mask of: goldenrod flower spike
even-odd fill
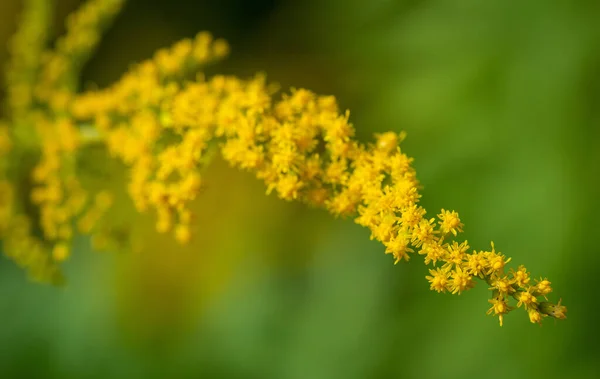
[[[39,81],[35,91],[36,98],[50,105],[56,112],[64,109],[71,95],[78,89],[80,72],[100,41],[102,31],[107,28],[118,14],[125,0],[89,0],[67,18],[66,25],[66,34],[57,40],[55,48],[51,50],[47,50],[43,59]]]
[[[39,78],[39,72],[42,61],[42,55],[45,48],[52,15],[52,1],[46,0],[25,0],[19,29],[11,39],[8,45],[10,56],[6,66],[7,100],[7,110],[13,119],[20,117],[28,110],[34,99],[34,88]]]
[[[544,278],[532,282],[525,267],[507,270],[506,266],[511,260],[496,250],[492,242],[490,250],[476,251],[458,237],[465,227],[456,211],[443,209],[432,218],[420,204],[420,187],[411,159],[399,147],[406,134],[390,132],[377,134],[374,142],[366,145],[355,140],[349,113],[340,111],[334,97],[317,95],[307,89],[294,89],[280,96],[262,75],[246,80],[231,76],[204,77],[200,71],[205,65],[226,57],[229,49],[225,40],[214,40],[206,31],[158,51],[152,59],[138,64],[113,85],[103,90],[75,94],[80,67],[99,39],[99,30],[113,18],[122,4],[122,0],[91,0],[69,19],[67,33],[43,62],[33,62],[29,67],[41,67],[41,75],[36,84],[36,102],[20,108],[27,115],[25,124],[36,131],[37,139],[31,142],[15,132],[16,112],[0,128],[0,195],[0,231],[6,253],[40,280],[57,280],[57,264],[69,258],[73,225],[82,233],[91,233],[94,246],[110,247],[111,235],[99,226],[112,204],[112,194],[100,188],[84,188],[79,179],[85,147],[91,144],[104,146],[109,154],[129,167],[127,190],[139,212],[151,211],[157,215],[156,230],[160,233],[172,233],[179,243],[188,243],[193,237],[190,225],[194,216],[187,205],[200,194],[203,182],[200,172],[216,149],[231,166],[251,172],[266,183],[266,191],[288,201],[295,200],[326,209],[335,217],[350,217],[371,231],[371,238],[380,241],[396,263],[421,255],[425,264],[434,266],[426,277],[432,291],[460,294],[483,280],[491,292],[489,313],[498,316],[501,326],[506,314],[519,307],[525,308],[531,322],[538,323],[545,317],[565,319],[566,307],[545,301],[552,290],[550,282]],[[23,164],[11,173],[31,170],[27,182],[9,174],[8,165],[31,156],[38,157],[33,169]],[[31,218],[23,204],[30,202],[39,207],[39,216]],[[31,7],[41,6],[39,2],[31,0],[27,4]],[[10,70],[19,71],[18,58]],[[33,228],[44,240],[33,237]]]

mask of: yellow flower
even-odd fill
[[[70,251],[69,247],[64,242],[56,245],[54,247],[52,251],[52,255],[55,261],[61,262],[65,260],[69,257]]]
[[[409,205],[402,210],[401,223],[408,228],[416,228],[420,223],[423,219],[423,217],[426,213],[424,209],[416,204],[413,203]]]
[[[457,212],[453,211],[447,211],[442,208],[441,214],[438,214],[439,222],[442,234],[446,234],[451,233],[456,236],[458,232],[462,232],[464,226],[461,222]]]
[[[529,317],[531,323],[536,323],[541,324],[542,318],[542,314],[538,311],[534,309],[529,309],[527,310]]]
[[[461,267],[457,267],[452,271],[450,273],[451,278],[450,285],[450,289],[453,294],[461,294],[461,292],[471,288],[475,285],[471,275],[466,271],[464,271]]]
[[[446,256],[445,263],[446,266],[452,267],[453,265],[457,266],[462,264],[466,256],[466,253],[470,247],[467,241],[460,243],[453,241],[451,245],[446,243],[446,248],[448,252]]]
[[[189,225],[183,224],[181,224],[176,227],[175,232],[175,237],[177,241],[183,244],[185,244],[189,242],[191,238],[191,233]]]
[[[391,253],[395,259],[394,264],[396,264],[403,259],[407,261],[410,259],[409,253],[414,251],[408,246],[410,242],[407,233],[400,232],[391,238],[387,241],[383,243],[386,247],[385,253],[387,254]]]
[[[424,244],[419,252],[420,255],[425,255],[425,264],[429,265],[431,263],[436,264],[440,260],[444,259],[447,253],[447,251],[440,245],[436,243],[430,244]]]
[[[509,312],[510,308],[506,301],[503,297],[499,297],[491,299],[487,301],[493,305],[487,312],[487,314],[491,314],[492,312],[499,317],[499,323],[501,327],[503,324],[503,316]]]
[[[450,284],[449,275],[449,270],[446,268],[438,268],[434,270],[430,269],[429,271],[432,276],[426,276],[426,278],[430,283],[430,289],[435,291],[439,293],[447,291],[449,285],[454,289],[454,279],[452,280],[452,284]]]
[[[422,219],[418,225],[414,227],[412,234],[412,242],[417,248],[424,244],[431,243],[434,241],[436,232],[438,232],[434,230],[434,223],[435,219],[431,218],[433,219],[428,220]]]
[[[487,268],[487,261],[483,252],[476,253],[467,255],[467,259],[466,266],[467,270],[471,275],[476,276],[483,277],[484,272]]]
[[[492,285],[491,289],[497,290],[499,294],[504,295],[511,294],[516,291],[515,290],[512,286],[507,276],[505,276],[501,278],[500,277],[496,278],[492,281]]]
[[[521,265],[515,272],[513,269],[511,273],[513,278],[512,281],[513,282],[518,285],[518,287],[522,288],[526,288],[530,280],[529,274],[528,273],[523,265]]]
[[[551,292],[552,292],[551,283],[551,282],[546,279],[539,279],[541,280],[536,280],[537,284],[534,286],[534,290],[533,291],[537,294],[542,295],[540,296],[545,296]]]
[[[538,301],[536,297],[529,290],[525,291],[523,291],[517,294],[517,297],[518,301],[517,305],[519,308],[522,304],[526,309],[531,309]]]

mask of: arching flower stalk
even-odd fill
[[[127,189],[138,211],[155,213],[157,233],[170,233],[183,245],[192,239],[190,202],[198,196],[202,186],[201,169],[208,163],[206,158],[216,149],[231,166],[251,172],[282,199],[324,208],[334,216],[350,217],[371,231],[371,238],[380,241],[396,263],[419,256],[431,267],[427,279],[433,291],[459,294],[473,287],[478,280],[491,289],[489,314],[497,315],[502,326],[504,316],[516,307],[525,308],[531,322],[540,323],[543,317],[565,318],[566,307],[541,300],[552,291],[548,279],[533,280],[525,267],[506,269],[511,259],[491,247],[484,251],[473,251],[467,241],[457,238],[464,228],[457,212],[443,209],[431,218],[420,204],[419,184],[411,159],[398,147],[406,135],[392,132],[375,135],[374,143],[358,143],[347,111],[340,110],[333,96],[319,96],[304,88],[281,94],[260,75],[246,80],[231,76],[203,77],[200,69],[227,56],[229,45],[205,32],[156,52],[153,58],[136,65],[110,88],[78,93],[80,70],[100,38],[101,29],[110,23],[123,4],[123,0],[90,0],[67,19],[67,31],[53,49],[46,49],[46,33],[49,11],[46,0],[27,0],[21,25],[11,44],[12,60],[7,69],[7,117],[0,125],[0,229],[4,253],[28,271],[34,280],[60,282],[60,265],[71,253],[71,241],[75,231],[91,234],[97,241],[107,237],[99,226],[113,199],[109,191],[85,187],[79,179],[87,147],[93,144],[101,147],[129,169]]]

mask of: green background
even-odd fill
[[[545,320],[543,327],[531,324],[522,309],[510,314],[501,329],[496,319],[486,315],[488,291],[482,283],[459,297],[428,290],[427,270],[419,258],[395,266],[383,247],[350,220],[333,219],[324,212],[264,196],[264,186],[247,174],[234,171],[217,160],[205,175],[209,185],[195,206],[199,215],[193,245],[181,249],[167,237],[153,236],[146,217],[123,213],[119,222],[132,224],[154,247],[138,253],[93,253],[86,238],[77,238],[74,257],[64,266],[70,283],[62,289],[30,283],[11,261],[0,259],[0,378],[348,378],[595,378],[600,372],[600,335],[598,325],[600,258],[598,247],[600,164],[600,5],[598,1],[448,1],[339,0],[323,1],[130,1],[84,72],[84,83],[105,86],[117,79],[135,61],[147,58],[156,49],[205,29],[231,41],[232,57],[209,72],[249,76],[261,71],[284,87],[306,87],[323,94],[335,94],[343,108],[348,108],[360,139],[367,142],[374,132],[405,130],[409,135],[402,148],[412,158],[424,188],[422,203],[431,215],[442,208],[458,210],[466,226],[464,237],[478,250],[487,248],[491,239],[500,251],[513,258],[512,265],[525,264],[535,277],[547,276],[569,311],[567,321]],[[0,37],[4,43],[14,30],[19,1],[3,0],[0,6]],[[56,17],[59,24],[78,2],[59,1]],[[4,65],[6,51],[0,51],[0,64]]]

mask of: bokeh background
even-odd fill
[[[116,219],[151,245],[135,253],[94,253],[87,238],[78,238],[75,254],[65,267],[69,283],[62,289],[27,282],[23,273],[4,257],[0,261],[0,378],[8,378],[416,378],[597,378],[600,371],[599,295],[600,253],[598,249],[600,158],[600,2],[590,1],[305,0],[257,0],[187,1],[131,0],[84,72],[86,85],[107,86],[133,63],[149,57],[154,50],[205,29],[229,40],[234,51],[229,59],[209,72],[248,76],[261,71],[284,87],[306,87],[323,94],[335,94],[343,108],[349,108],[360,140],[367,141],[374,132],[406,130],[409,135],[402,148],[412,157],[424,187],[422,203],[432,213],[448,207],[460,212],[471,247],[488,248],[490,240],[516,264],[525,264],[536,277],[547,276],[569,310],[567,321],[545,320],[543,327],[530,324],[522,309],[509,315],[500,329],[496,319],[486,315],[488,293],[483,284],[459,297],[429,292],[425,267],[419,258],[394,266],[380,244],[369,240],[369,233],[349,220],[333,219],[324,212],[265,196],[262,183],[215,160],[205,175],[209,185],[195,206],[199,215],[193,245],[183,248],[151,232],[151,219],[123,211]],[[0,1],[0,40],[3,46],[15,27],[20,1]],[[80,3],[73,0],[58,0],[56,35],[66,15]],[[0,65],[7,59],[4,47],[0,52]]]

